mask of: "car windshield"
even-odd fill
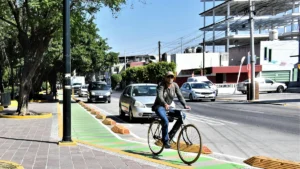
[[[85,89],[89,88],[87,87],[89,86],[83,86],[80,88]]]
[[[202,81],[205,83],[209,86],[213,86],[213,83],[209,81]]]
[[[91,88],[91,90],[109,90],[109,88],[106,84],[96,83],[92,83]]]
[[[156,86],[135,86],[133,87],[133,91],[132,95],[135,96],[156,96],[157,92],[156,94]]]
[[[207,85],[209,84],[203,83],[194,83],[190,85],[192,86],[191,87],[195,89],[206,89],[211,88]]]
[[[73,83],[73,85],[83,85],[80,83]]]

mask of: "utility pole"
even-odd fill
[[[251,56],[251,78],[250,95],[250,100],[254,100],[255,98],[255,61],[256,57],[255,59],[254,41],[254,34],[253,36],[254,28],[254,19],[253,21],[254,13],[254,3],[252,3],[252,0],[249,0],[249,13],[250,31],[250,44],[251,48],[250,52]]]
[[[127,62],[126,53],[124,49],[124,56],[125,62],[124,60],[125,66],[125,71],[127,67],[126,68],[127,64]]]
[[[159,54],[158,52],[159,58],[159,63],[161,60],[161,43],[162,42],[158,41],[158,50]]]
[[[206,54],[205,50],[206,52],[205,45],[205,38],[203,38],[203,61],[202,66],[203,68],[202,73],[203,77],[205,74],[205,52]]]
[[[71,68],[70,47],[70,0],[63,0],[63,50],[64,70],[64,79],[63,100],[63,135],[62,142],[72,142],[71,135],[71,86],[70,82],[71,74]]]
[[[182,48],[183,48],[182,44],[183,40],[183,37],[181,37],[181,53],[183,53]]]

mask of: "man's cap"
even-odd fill
[[[174,76],[174,73],[172,71],[168,71],[165,76],[167,77],[168,76]]]

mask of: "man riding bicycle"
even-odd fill
[[[184,99],[177,83],[173,82],[174,78],[174,75],[172,71],[168,71],[165,76],[164,80],[158,85],[157,90],[157,95],[156,99],[152,108],[162,121],[162,137],[163,144],[165,148],[171,148],[171,146],[169,142],[168,129],[169,121],[167,115],[167,110],[169,110],[171,106],[172,108],[171,104],[174,104],[173,100],[176,94],[180,102],[184,107],[186,109],[190,109],[190,107],[186,105],[185,99]]]

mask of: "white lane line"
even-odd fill
[[[197,117],[195,118],[200,118],[201,119],[216,122],[214,121],[218,122],[222,122],[231,124],[236,125],[239,123],[232,122],[225,120],[218,119],[216,118],[210,117],[199,115],[192,114],[192,116]]]
[[[193,118],[186,118],[189,120],[200,122],[211,125],[226,125],[223,123],[215,122],[211,122],[199,119]]]
[[[264,114],[265,112],[255,110],[251,110],[237,109],[232,109],[227,107],[223,107],[221,108],[227,110],[231,110],[245,112],[255,113]],[[204,106],[210,107],[214,107],[216,106],[209,105],[205,105]]]
[[[247,112],[256,113],[260,114],[264,114],[264,112],[260,111],[252,110],[248,110],[238,109],[238,111]]]

